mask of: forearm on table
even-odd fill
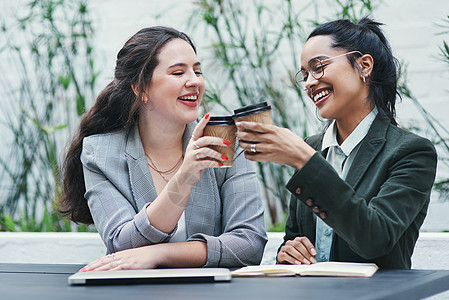
[[[161,255],[159,265],[166,267],[201,267],[205,265],[207,260],[207,243],[200,241],[188,241],[190,242],[172,243],[167,243],[150,246],[151,247],[159,247]]]

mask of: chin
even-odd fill
[[[318,113],[321,118],[326,119],[334,119],[334,115],[331,111],[327,110],[323,107],[324,108],[318,109]]]
[[[196,121],[199,115],[197,110],[196,112],[191,112],[187,114],[184,115],[183,118],[184,119],[186,124]]]
[[[326,113],[321,110],[318,109],[318,114],[321,118],[325,119],[329,119],[329,118]]]

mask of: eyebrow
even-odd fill
[[[178,63],[174,64],[168,67],[168,69],[178,67],[185,67],[188,65],[185,63]],[[202,64],[199,62],[197,62],[193,64],[194,67],[199,66]]]
[[[309,62],[315,59],[324,60],[331,58],[329,56],[321,55],[322,56],[317,56],[311,59]]]
[[[325,60],[331,58],[328,56],[320,55],[322,56],[317,56],[310,59],[308,63],[309,64],[312,60],[316,59],[321,60]],[[302,70],[307,70],[302,67],[301,68],[301,69]]]

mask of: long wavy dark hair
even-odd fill
[[[397,81],[399,69],[399,65],[398,60],[394,57],[389,43],[380,27],[384,24],[375,21],[368,17],[364,17],[356,24],[351,21],[346,19],[333,21],[322,24],[313,30],[308,39],[315,36],[328,35],[332,38],[332,47],[349,51],[358,51],[364,54],[369,54],[373,57],[374,63],[372,73],[368,79],[370,83],[369,92],[369,99],[375,103],[377,107],[384,111],[389,118],[392,124],[397,125],[395,118],[396,114],[395,106],[397,93]],[[348,59],[355,68],[357,55],[347,55]]]
[[[150,83],[154,70],[158,64],[158,55],[166,43],[174,39],[182,39],[189,43],[196,54],[196,49],[192,41],[187,35],[172,28],[156,26],[142,29],[130,38],[118,53],[115,67],[114,78],[98,96],[94,105],[82,116],[81,121],[67,152],[61,171],[62,177],[63,193],[58,202],[58,211],[77,223],[93,224],[93,220],[84,195],[86,190],[80,157],[82,149],[82,144],[84,137],[96,134],[111,132],[120,128],[129,127],[137,122],[141,105],[141,96]],[[132,88],[133,83],[137,88],[137,97]]]

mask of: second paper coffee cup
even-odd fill
[[[268,102],[263,102],[251,105],[250,105],[234,110],[234,114],[233,119],[234,117],[235,122],[242,121],[256,122],[266,124],[272,124],[271,106],[266,103]]]
[[[226,145],[221,146],[211,145],[209,147],[222,154],[229,158],[227,159],[229,160],[223,161],[223,166],[232,166],[233,162],[235,147],[236,139],[235,137],[236,127],[232,116],[211,116],[209,121],[204,129],[203,136],[213,136],[221,138],[227,140],[232,144]]]

